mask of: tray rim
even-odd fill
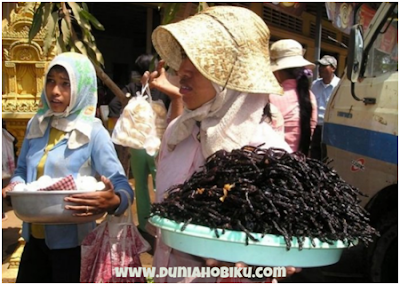
[[[160,229],[174,232],[178,232],[183,235],[188,235],[213,240],[217,239],[223,241],[235,243],[245,244],[246,236],[244,232],[228,230],[227,229],[223,235],[222,229],[218,228],[219,238],[217,238],[213,229],[200,225],[188,224],[183,232],[180,228],[184,225],[183,221],[178,223],[172,220],[155,215],[151,216],[148,221],[153,225],[160,228]],[[262,238],[262,234],[258,233],[251,233],[258,241],[253,241],[248,238],[248,244],[257,246],[286,247],[286,244],[283,236],[271,234],[265,234]],[[340,240],[332,241],[335,244],[331,245],[314,237],[315,247],[311,244],[311,239],[306,237],[303,243],[302,250],[312,249],[316,250],[321,249],[344,249],[353,246],[353,245],[348,242],[346,243]],[[293,237],[291,241],[291,249],[299,249],[297,238]],[[353,242],[354,245],[358,244],[357,240]],[[237,236],[233,241],[231,236]]]

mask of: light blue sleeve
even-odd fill
[[[116,215],[122,215],[129,206],[128,196],[123,193],[124,189],[129,195],[130,203],[133,203],[134,195],[133,190],[128,181],[118,157],[108,131],[101,125],[96,125],[92,134],[91,140],[92,146],[91,158],[93,166],[97,173],[110,179],[114,187],[116,193],[120,198],[120,205],[113,214]]]

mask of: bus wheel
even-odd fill
[[[392,211],[387,215],[384,216],[376,226],[380,233],[380,237],[377,237],[374,243],[370,245],[368,250],[369,270],[369,275],[372,282],[382,282],[387,283],[398,282],[398,222],[397,209],[396,211]]]

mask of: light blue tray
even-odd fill
[[[163,242],[173,248],[190,254],[206,258],[211,258],[222,261],[229,262],[243,262],[250,265],[269,266],[319,267],[333,264],[339,261],[343,249],[349,246],[341,241],[336,241],[333,245],[323,242],[318,239],[314,239],[316,247],[312,246],[310,239],[306,238],[304,242],[302,251],[298,249],[297,237],[292,239],[291,249],[287,251],[285,242],[283,236],[271,235],[263,235],[255,233],[252,235],[260,241],[257,242],[249,240],[249,245],[245,245],[246,235],[244,232],[226,230],[222,235],[222,230],[218,230],[220,237],[216,237],[214,230],[207,227],[197,225],[189,224],[184,231],[180,231],[184,223],[178,223],[158,216],[154,216],[149,219],[150,223],[161,229]]]

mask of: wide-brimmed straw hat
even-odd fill
[[[272,71],[274,71],[291,68],[304,67],[311,69],[315,68],[315,64],[305,60],[303,56],[304,52],[302,45],[298,42],[294,40],[290,39],[284,39],[276,42],[272,44],[270,49],[271,57],[271,65]]]
[[[175,70],[179,70],[183,57],[183,52],[206,78],[222,86],[243,92],[254,93],[282,93],[282,90],[272,72],[270,66],[270,60],[268,48],[269,44],[270,32],[267,26],[262,19],[249,9],[231,6],[219,6],[208,8],[193,16],[179,22],[158,27],[152,34],[152,38],[154,46],[159,55],[165,60],[167,64]]]

